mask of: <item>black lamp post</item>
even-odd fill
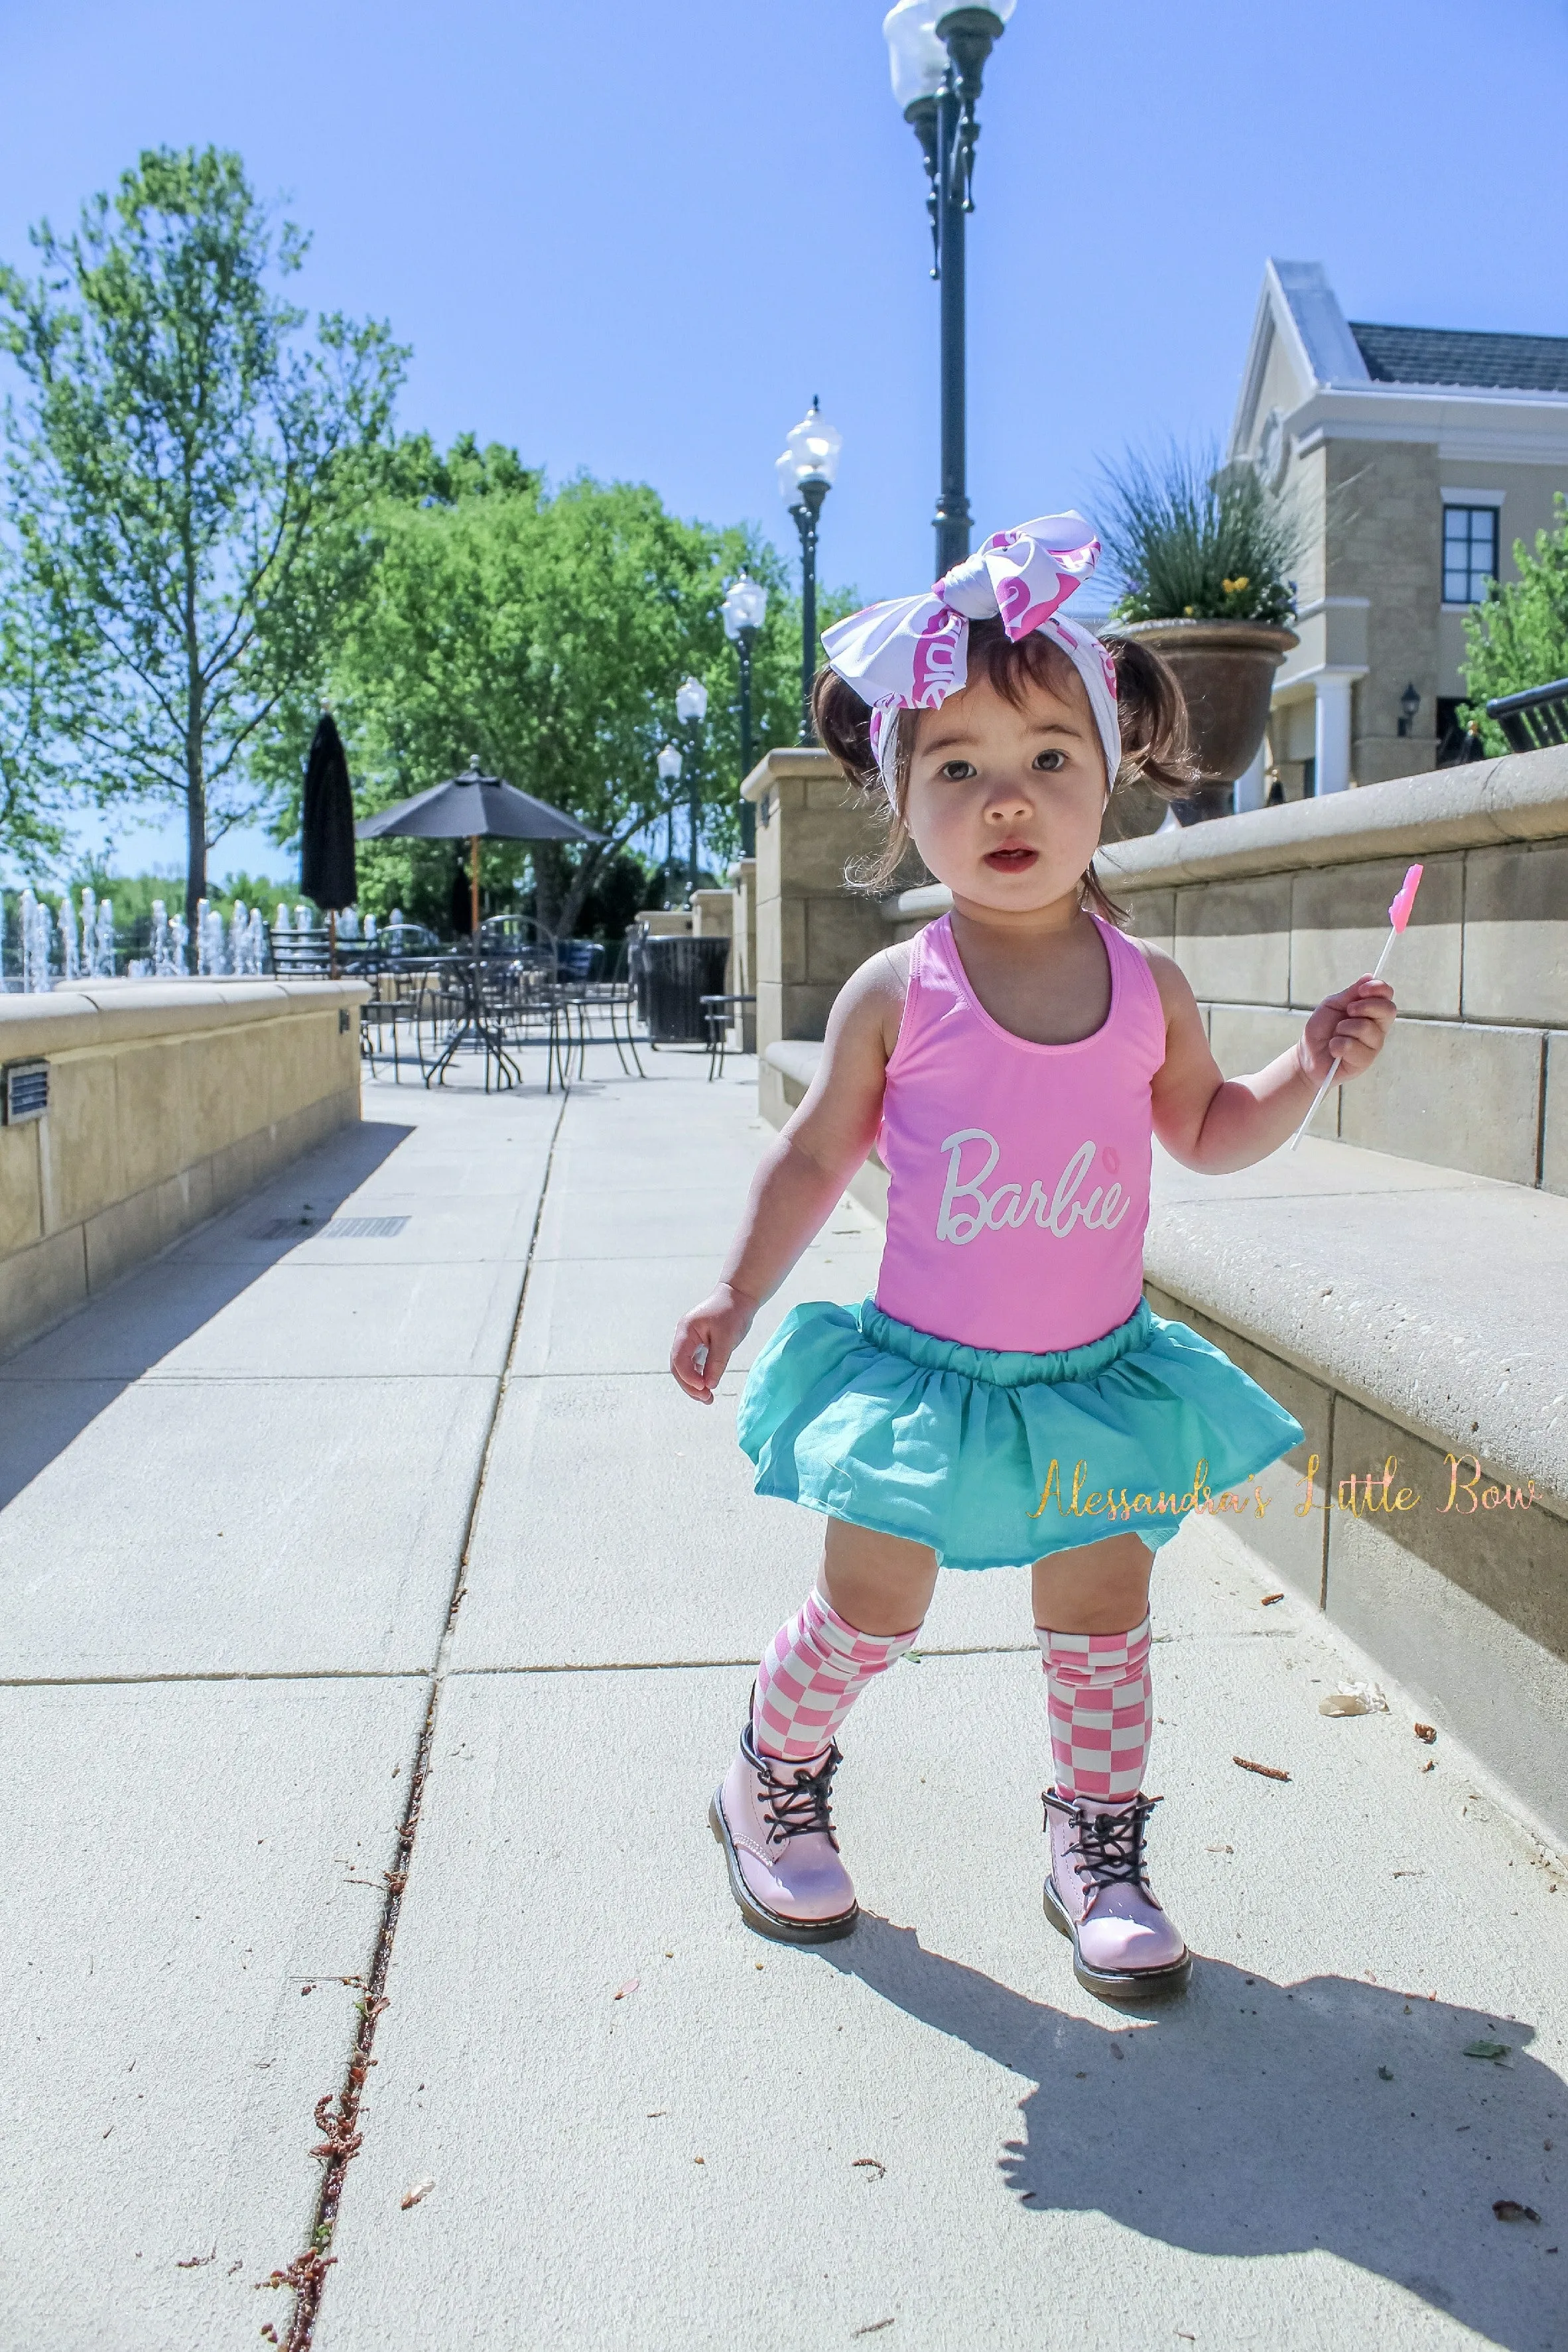
[[[884,19],[895,97],[920,141],[929,183],[928,205],[933,242],[933,273],[941,285],[941,483],[935,518],[937,574],[941,575],[969,554],[972,522],[966,486],[965,216],[973,209],[972,179],[979,127],[976,111],[985,61],[1013,13],[1017,0],[994,0],[993,5],[951,5],[949,0],[900,0]]]
[[[843,436],[822,418],[816,396],[806,416],[786,436],[785,448],[774,465],[781,494],[796,525],[802,545],[803,582],[802,711],[799,741],[805,746],[815,740],[809,699],[816,666],[816,568],[817,517],[834,480]]]
[[[667,742],[658,754],[655,764],[660,782],[672,791],[667,808],[667,838],[665,866],[665,906],[668,910],[670,904],[669,893],[673,870],[674,816],[673,787],[679,780],[684,763],[682,755],[677,748]]]
[[[752,762],[752,662],[755,641],[765,618],[768,592],[742,570],[727,592],[721,607],[726,635],[735,645],[739,670],[741,757],[742,782],[750,772]],[[755,807],[751,802],[741,802],[742,857],[750,859],[755,856]]]
[[[699,731],[706,714],[709,697],[705,684],[689,675],[676,694],[677,717],[687,730],[688,744],[686,765],[689,791],[689,895],[696,892],[700,878],[700,800]]]

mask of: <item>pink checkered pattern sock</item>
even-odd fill
[[[1125,1802],[1140,1793],[1152,1729],[1152,1680],[1149,1669],[1151,1623],[1147,1614],[1142,1623],[1122,1633],[1087,1634],[1035,1629],[1043,1652],[1056,1789],[1064,1797]]]
[[[832,1742],[853,1704],[868,1683],[900,1658],[916,1641],[920,1628],[884,1638],[859,1632],[839,1616],[815,1589],[809,1592],[799,1612],[778,1630],[763,1656],[758,1671],[752,1713],[753,1738],[759,1751],[781,1760],[803,1760],[818,1755]]]

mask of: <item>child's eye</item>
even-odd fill
[[[1058,749],[1052,748],[1043,751],[1037,754],[1033,763],[1035,768],[1053,772],[1060,769],[1065,762],[1065,754]]]
[[[962,759],[954,759],[944,762],[939,772],[944,780],[955,782],[966,780],[976,772],[971,762]]]

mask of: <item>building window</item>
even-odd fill
[[[1498,513],[1495,508],[1445,506],[1443,512],[1443,604],[1468,604],[1480,602],[1488,581],[1497,574]]]

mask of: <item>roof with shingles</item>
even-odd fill
[[[1350,321],[1350,330],[1373,381],[1407,384],[1433,384],[1568,394],[1568,337],[1413,328]]]

